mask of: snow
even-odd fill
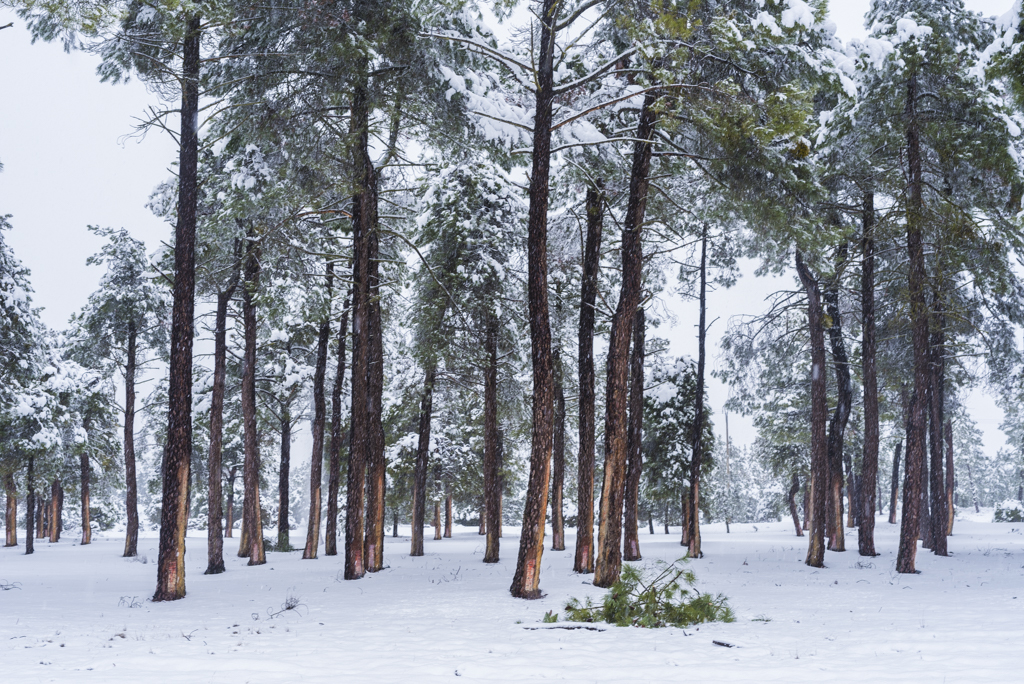
[[[188,597],[179,602],[156,604],[147,601],[155,586],[156,537],[139,540],[146,563],[121,558],[122,539],[102,536],[90,546],[37,542],[35,556],[23,556],[23,548],[0,550],[0,579],[20,587],[0,593],[0,649],[5,681],[128,682],[146,678],[161,682],[333,682],[356,676],[403,682],[415,671],[417,681],[521,681],[545,678],[578,681],[942,681],[1018,681],[1024,551],[1024,524],[957,521],[948,559],[918,551],[919,576],[898,575],[894,570],[898,527],[879,519],[877,539],[881,557],[864,559],[854,551],[827,553],[825,570],[805,566],[806,538],[794,538],[791,523],[733,525],[728,536],[720,523],[704,529],[705,558],[692,562],[701,590],[726,593],[738,622],[684,629],[647,630],[596,625],[600,631],[562,629],[539,622],[546,611],[561,612],[565,599],[602,593],[571,571],[574,535],[569,533],[565,552],[544,552],[541,601],[521,601],[507,594],[518,546],[514,527],[505,529],[500,564],[482,564],[483,539],[471,528],[457,528],[453,539],[425,541],[425,557],[408,558],[408,537],[387,538],[385,571],[359,581],[343,582],[341,557],[302,561],[298,553],[269,553],[266,566],[250,568],[234,555],[238,539],[226,540],[226,574],[205,577],[205,533],[190,532],[187,556]],[[646,559],[681,557],[678,533],[649,535],[642,527],[641,546]],[[300,601],[295,610],[280,611],[290,596]],[[847,530],[847,545],[856,548],[856,531]],[[715,646],[713,640],[734,644],[737,648]]]

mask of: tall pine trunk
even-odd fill
[[[228,477],[228,485],[226,497],[225,528],[224,538],[233,538],[234,514],[235,507],[234,504],[234,486],[237,474],[237,468],[233,467],[229,470]]]
[[[6,534],[5,543],[5,547],[10,547],[17,546],[17,531],[16,527],[17,519],[17,490],[13,471],[9,471],[5,476],[6,511],[5,520],[5,528]]]
[[[827,405],[826,380],[827,376],[822,304],[818,283],[804,262],[799,249],[796,253],[796,267],[808,300],[808,325],[811,343],[811,483],[812,501],[811,526],[806,564],[813,567],[824,567],[826,501],[828,492],[829,474],[826,431]]]
[[[289,508],[290,486],[290,451],[292,432],[292,419],[290,411],[290,402],[286,399],[281,411],[280,422],[280,434],[281,432],[278,490],[278,504],[277,537],[276,550],[281,551],[291,551],[290,537]]]
[[[925,463],[926,443],[926,409],[930,364],[927,302],[925,298],[925,263],[923,239],[923,197],[922,164],[916,106],[918,85],[916,75],[908,81],[905,113],[907,121],[906,133],[909,180],[906,220],[909,278],[910,317],[912,328],[914,380],[907,424],[906,481],[900,539],[896,568],[899,573],[915,573],[917,542],[920,530],[920,503],[922,499],[922,475]]]
[[[441,515],[440,502],[435,499],[434,508],[434,517],[433,521],[434,533],[434,540],[442,540],[441,521]]]
[[[642,471],[642,418],[643,411],[645,332],[646,323],[644,310],[641,305],[634,314],[629,381],[630,385],[627,436],[627,456],[626,489],[624,501],[624,544],[623,561],[638,561],[642,559],[639,547],[638,527],[639,509],[639,487]]]
[[[837,386],[837,404],[830,421],[827,440],[829,475],[828,491],[830,499],[828,528],[829,532],[829,551],[845,551],[845,540],[843,514],[843,495],[844,475],[843,468],[845,436],[852,405],[852,389],[849,362],[842,330],[842,320],[839,305],[839,281],[847,256],[847,247],[845,243],[837,251],[836,273],[824,293],[827,314],[832,321],[828,331]],[[849,488],[851,507],[853,503],[853,488]]]
[[[126,513],[127,513],[125,546],[123,557],[137,557],[137,548],[139,523],[137,499],[137,481],[134,442],[135,388],[137,352],[137,332],[134,321],[129,321],[125,370],[125,395],[123,445],[126,485]]]
[[[52,483],[51,488],[50,514],[49,517],[49,539],[50,543],[55,543],[59,541],[63,525],[62,515],[63,503],[63,489],[61,485],[60,480],[55,478]]]
[[[690,520],[692,513],[692,507],[689,502],[690,493],[691,491],[689,487],[683,487],[681,493],[681,534],[680,545],[689,547],[689,538],[692,527]]]
[[[554,379],[554,407],[555,411],[552,460],[551,506],[552,550],[565,550],[563,501],[565,457],[565,402],[560,345],[556,345],[553,351]]]
[[[418,440],[413,480],[411,545],[410,556],[423,556],[424,529],[426,510],[426,494],[429,457],[429,449],[433,393],[436,374],[436,368],[431,361],[430,367],[426,369],[420,408],[418,431]],[[485,389],[485,413],[487,409],[486,388]],[[484,562],[497,562],[487,560],[488,557],[486,553]],[[486,451],[485,453],[485,479],[486,475]]]
[[[703,459],[704,390],[706,326],[706,291],[707,225],[702,227],[699,304],[697,387],[695,393],[695,407],[693,431],[690,437],[691,455],[689,509],[686,522],[689,527],[686,536],[689,557],[698,558],[702,556],[700,526],[699,527],[701,471]]]
[[[312,435],[312,450],[310,472],[310,503],[306,541],[302,559],[317,559],[320,530],[322,502],[322,480],[326,407],[324,390],[330,331],[330,307],[333,279],[333,261],[327,264],[327,311],[320,324],[313,381],[313,398],[314,414],[311,427]]]
[[[237,286],[237,270],[235,277],[225,290],[218,293],[215,323],[214,369],[210,415],[210,443],[208,461],[208,566],[204,574],[219,574],[224,572],[222,519],[223,515],[222,473],[223,439],[223,409],[226,385],[227,331],[226,332],[228,306]],[[229,514],[228,536],[230,536],[230,516]],[[232,500],[229,494],[229,508]]]
[[[955,474],[953,456],[953,436],[951,420],[947,419],[944,426],[946,467],[946,482],[947,526],[946,535],[952,535],[955,514],[954,497]]]
[[[188,519],[188,494],[191,475],[192,431],[192,357],[194,326],[196,220],[198,200],[198,112],[201,26],[199,13],[187,15],[187,31],[183,40],[182,85],[178,214],[175,237],[175,271],[173,295],[168,398],[168,425],[163,478],[160,537],[155,601],[175,600],[185,597],[185,536]]]
[[[453,498],[451,493],[448,493],[445,498],[444,525],[444,531],[443,538],[452,538],[453,510]]]
[[[796,502],[796,496],[800,489],[799,477],[797,473],[793,473],[791,486],[789,490],[787,499],[790,512],[795,528],[796,536],[803,537],[803,532]]]
[[[263,535],[259,481],[261,471],[256,419],[256,349],[257,327],[255,296],[257,292],[260,272],[260,252],[253,227],[250,222],[248,234],[247,253],[243,294],[243,312],[244,346],[241,391],[241,404],[243,419],[243,434],[244,456],[243,479],[244,498],[243,503],[243,529],[239,552],[240,557],[249,556],[248,565],[260,565],[266,563]]]
[[[898,499],[900,463],[903,444],[902,440],[897,443],[894,455],[891,484],[891,493],[889,515],[889,524],[896,524],[896,519]]]
[[[485,334],[485,352],[487,359],[484,371],[484,516],[486,520],[481,520],[481,525],[486,535],[484,563],[495,563],[499,561],[500,535],[501,522],[500,513],[501,486],[498,439],[497,402],[497,351],[498,321],[496,316],[491,312]]]
[[[935,328],[931,334],[931,378],[929,432],[930,460],[930,494],[932,550],[935,555],[948,556],[946,537],[948,525],[948,516],[946,498],[946,486],[944,480],[943,436],[944,418],[945,343],[943,305],[940,295],[937,291],[934,296]]]
[[[598,547],[593,585],[606,588],[618,581],[621,567],[621,539],[627,444],[627,421],[629,352],[633,318],[642,300],[642,247],[641,232],[645,214],[649,182],[649,173],[652,150],[651,138],[654,131],[656,116],[654,111],[655,93],[647,93],[640,113],[633,153],[629,194],[621,242],[622,264],[622,279],[619,299],[612,323],[607,359],[604,474],[600,507]]]
[[[861,294],[862,316],[862,372],[864,416],[864,441],[861,470],[862,474],[862,491],[858,538],[859,553],[863,556],[875,556],[874,535],[879,446],[879,413],[876,362],[876,330],[874,296],[874,268],[875,250],[874,235],[875,217],[873,192],[864,192],[862,209],[863,215]]]
[[[30,454],[28,458],[26,477],[26,545],[25,555],[30,555],[34,553],[35,498],[36,496],[34,488],[35,484],[34,477],[34,455]]]
[[[588,574],[594,571],[593,512],[593,500],[595,457],[595,374],[593,352],[593,341],[603,216],[602,182],[598,180],[596,185],[588,188],[586,196],[587,231],[583,254],[578,349],[579,396],[577,502],[577,533],[574,564],[574,572]]]
[[[338,337],[337,368],[332,393],[331,436],[329,450],[329,463],[327,517],[325,528],[325,555],[332,556],[337,555],[338,500],[340,485],[341,459],[343,446],[342,427],[342,391],[344,381],[350,295],[344,302]]]
[[[547,221],[549,194],[551,125],[554,95],[554,61],[557,15],[562,3],[557,0],[542,0],[539,17],[540,26],[539,51],[536,74],[536,101],[533,131],[532,167],[530,175],[527,246],[528,254],[527,289],[533,383],[530,467],[516,568],[510,590],[513,597],[532,599],[542,595],[539,588],[553,441],[553,375],[547,283]]]

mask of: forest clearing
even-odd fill
[[[15,549],[0,549],[1,579],[20,587],[0,594],[0,638],[5,680],[49,682],[334,682],[366,677],[381,681],[451,682],[564,681],[590,682],[731,681],[806,682],[1019,681],[1024,593],[1024,524],[957,521],[957,532],[949,540],[950,558],[923,556],[919,576],[894,572],[898,528],[878,519],[878,558],[865,559],[852,552],[827,554],[824,570],[804,565],[805,546],[785,523],[733,524],[728,535],[722,523],[705,526],[706,558],[692,562],[700,591],[725,592],[736,613],[736,622],[654,630],[612,626],[541,622],[545,611],[559,612],[568,598],[602,593],[572,570],[572,551],[545,553],[545,598],[526,603],[509,597],[505,588],[514,563],[481,564],[484,543],[475,528],[456,528],[451,539],[427,540],[423,558],[400,553],[408,541],[408,527],[400,527],[401,538],[386,537],[388,567],[361,583],[338,581],[342,565],[335,558],[303,563],[300,553],[269,553],[267,565],[250,569],[229,550],[225,576],[202,576],[206,557],[203,538],[188,538],[189,602],[150,603],[152,565],[117,556],[118,537],[96,538],[90,548],[68,542],[40,546],[34,556],[20,556]],[[681,555],[678,526],[670,534],[641,532],[643,559],[673,560]],[[154,559],[158,540],[142,537],[139,558]],[[516,543],[516,529],[507,528],[503,539]],[[989,509],[971,517],[990,521]],[[284,610],[290,597],[299,601],[293,610]]]

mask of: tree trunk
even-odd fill
[[[125,398],[123,444],[126,483],[126,508],[127,518],[124,557],[137,557],[137,548],[139,521],[138,513],[136,463],[134,445],[135,385],[137,351],[137,332],[133,321],[129,321],[128,328],[127,349],[125,371]]]
[[[837,252],[836,274],[824,292],[826,310],[831,322],[828,333],[832,354],[837,385],[837,404],[829,425],[827,444],[829,473],[828,490],[830,499],[829,512],[830,516],[827,526],[829,537],[828,549],[834,551],[845,551],[845,540],[843,514],[843,497],[844,479],[843,466],[845,433],[852,405],[852,391],[849,362],[842,330],[842,322],[838,296],[840,274],[847,257],[847,247],[845,242]]]
[[[953,437],[951,420],[947,419],[945,423],[946,459],[946,481],[947,525],[946,535],[952,535],[955,514],[954,499],[954,479],[953,444]]]
[[[811,526],[806,564],[813,567],[824,567],[826,498],[829,481],[829,475],[826,434],[827,406],[826,381],[827,377],[822,305],[818,283],[804,262],[799,249],[796,253],[796,267],[808,299],[808,322],[811,344],[811,482],[812,499]]]
[[[444,531],[443,538],[452,538],[452,526],[453,522],[452,517],[452,509],[453,505],[452,496],[450,493],[446,495],[445,504]]]
[[[654,111],[655,93],[648,93],[641,111],[634,145],[629,194],[621,242],[622,264],[622,279],[619,299],[612,323],[607,359],[604,474],[599,519],[599,532],[594,581],[595,586],[607,588],[619,579],[621,564],[621,537],[627,446],[627,394],[630,340],[634,315],[642,300],[642,243],[641,234],[646,208],[652,147],[650,140],[654,131],[656,116]]]
[[[326,408],[324,390],[330,331],[330,304],[332,295],[333,275],[333,261],[327,264],[327,303],[328,310],[321,322],[318,337],[316,362],[313,381],[313,395],[314,415],[311,427],[312,435],[312,450],[310,476],[310,505],[306,540],[302,559],[317,559],[320,530],[322,499],[322,478]]]
[[[63,489],[60,483],[59,479],[54,479],[51,486],[51,494],[49,524],[49,539],[50,543],[55,543],[59,541],[63,523],[62,519],[63,497]]]
[[[441,521],[441,515],[440,502],[435,500],[433,525],[434,527],[434,540],[442,540]]]
[[[175,235],[175,266],[169,370],[167,444],[164,464],[160,536],[155,601],[176,600],[185,597],[185,534],[189,514],[187,497],[191,475],[192,431],[192,355],[194,331],[195,257],[196,220],[198,201],[198,114],[201,24],[199,14],[186,14],[187,31],[183,39],[182,86],[178,213]],[[130,548],[126,548],[126,555],[136,555],[133,542]]]
[[[863,556],[875,556],[874,536],[876,493],[878,478],[879,432],[879,413],[876,362],[876,330],[874,296],[874,266],[875,252],[874,235],[875,217],[873,192],[865,192],[863,199],[862,273],[861,282],[862,316],[862,372],[864,415],[864,442],[861,469],[863,482],[858,543],[859,553]]]
[[[918,538],[922,543],[922,548],[933,549],[932,525],[931,521],[929,487],[930,480],[929,475],[929,462],[926,442],[925,450],[920,472],[920,494],[919,507],[920,521]],[[924,411],[925,415],[925,433],[927,438],[928,430],[928,417],[930,413],[931,397],[930,385],[926,391]]]
[[[703,457],[704,391],[706,326],[706,270],[707,248],[707,225],[702,226],[698,336],[698,364],[695,397],[695,415],[693,432],[690,436],[691,452],[689,511],[687,521],[689,528],[687,536],[688,556],[699,559],[702,555],[699,519],[701,472]]]
[[[577,533],[574,564],[574,572],[588,574],[594,571],[593,536],[593,500],[595,457],[595,374],[593,352],[593,342],[603,216],[603,183],[599,180],[596,185],[588,188],[586,196],[587,232],[583,258],[578,349],[579,395],[577,513]]]
[[[347,488],[345,543],[345,579],[352,580],[362,578],[366,570],[364,542],[366,478],[372,444],[370,420],[372,411],[370,379],[371,347],[371,332],[370,317],[372,242],[375,236],[372,196],[376,186],[373,167],[367,154],[369,117],[366,87],[363,83],[355,92],[351,112],[351,133],[355,141],[355,189],[352,208],[353,243],[352,308],[353,325],[351,431]]]
[[[803,520],[802,529],[805,531],[809,531],[810,527],[811,507],[811,493],[810,478],[805,476],[803,489],[804,493],[803,498]]]
[[[30,555],[34,553],[34,530],[35,502],[34,479],[34,456],[29,454],[26,476],[26,547],[25,554]]]
[[[533,136],[532,167],[530,175],[527,246],[528,254],[527,288],[533,382],[531,446],[530,467],[517,563],[510,591],[513,597],[532,599],[541,597],[539,586],[545,527],[553,436],[553,378],[547,280],[547,221],[549,193],[551,125],[554,94],[554,60],[557,16],[561,3],[557,0],[542,0],[540,15],[539,56],[536,75],[537,81]]]
[[[486,536],[486,506],[480,508],[479,513],[479,517],[478,536]]]
[[[909,180],[906,219],[907,243],[909,262],[909,290],[914,368],[914,383],[909,412],[906,455],[906,482],[899,548],[896,568],[899,573],[914,573],[918,535],[920,528],[921,477],[925,459],[926,401],[930,362],[929,355],[928,314],[925,296],[925,261],[923,243],[923,228],[922,169],[918,125],[916,118],[917,78],[913,75],[909,81],[906,102],[906,131]]]
[[[338,338],[337,369],[332,390],[332,403],[331,436],[329,450],[329,466],[327,512],[325,535],[325,555],[332,556],[337,555],[338,498],[340,485],[341,455],[343,446],[342,429],[342,392],[344,380],[346,355],[346,343],[348,331],[348,320],[351,295],[344,302]]]
[[[565,550],[563,501],[565,457],[565,402],[560,345],[556,345],[553,350],[554,382],[554,408],[555,412],[554,425],[552,461],[551,506],[552,550]]]
[[[648,512],[648,520],[649,532],[652,536],[654,534],[653,515],[651,512]]]
[[[642,423],[644,379],[645,328],[646,324],[643,306],[637,308],[633,321],[632,350],[630,364],[630,378],[629,411],[627,433],[627,457],[626,488],[624,502],[624,548],[623,561],[638,561],[642,559],[639,547],[638,529],[639,507],[639,488],[642,471]]]
[[[424,532],[426,508],[426,495],[429,460],[429,450],[432,410],[432,400],[437,368],[432,363],[425,371],[424,387],[420,407],[418,440],[413,482],[413,506],[410,556],[424,556]],[[485,444],[485,495],[486,491],[486,442]],[[485,412],[487,408],[486,387],[485,385]],[[488,560],[485,554],[485,562],[496,562]],[[487,418],[485,413],[485,430]]]
[[[788,502],[791,515],[795,528],[796,536],[803,537],[803,531],[798,512],[795,495],[799,492],[800,486],[799,477],[796,472],[792,474],[792,483],[788,495]]]
[[[260,459],[256,419],[256,348],[257,326],[255,297],[258,287],[260,271],[260,251],[251,222],[248,233],[243,303],[244,351],[241,390],[241,405],[243,417],[244,466],[243,471],[243,537],[239,552],[240,557],[249,556],[248,565],[260,565],[266,563],[263,535],[259,485],[260,471]]]
[[[291,551],[290,536],[289,508],[290,482],[290,452],[292,425],[290,409],[287,403],[282,408],[280,420],[280,430],[281,434],[278,494],[277,542],[276,547],[278,551]]]
[[[215,325],[214,370],[211,398],[210,421],[210,443],[208,461],[208,566],[204,574],[219,574],[225,571],[223,556],[222,506],[223,502],[222,486],[223,468],[222,464],[223,446],[223,410],[226,382],[226,357],[227,353],[226,332],[228,306],[237,286],[237,271],[229,287],[218,294]],[[229,510],[227,536],[230,536],[231,515]],[[229,509],[234,498],[229,493]]]
[[[935,555],[948,556],[946,537],[948,525],[948,511],[944,478],[943,438],[944,416],[945,342],[943,304],[937,291],[934,296],[933,307],[935,311],[936,325],[931,335],[931,378],[929,431],[930,451],[930,488],[932,550]]]
[[[38,493],[36,497],[37,512],[36,539],[43,539],[47,537],[48,523],[48,509],[45,503],[45,497]]]
[[[398,514],[393,512],[393,532],[392,534],[393,538],[398,538],[399,535],[398,530]]]
[[[228,481],[228,489],[226,497],[225,532],[224,536],[228,538],[233,537],[234,513],[234,485],[237,471],[237,467],[232,467],[229,472]]]
[[[17,519],[17,491],[13,471],[9,471],[5,476],[6,509],[5,524],[6,538],[5,543],[5,547],[10,547],[17,546],[17,531],[16,527]]]
[[[487,363],[484,370],[484,515],[481,521],[481,530],[486,533],[484,563],[495,563],[499,561],[501,518],[501,489],[499,439],[497,415],[497,344],[498,322],[492,311],[484,340]]]
[[[891,493],[889,515],[889,524],[896,524],[896,519],[899,485],[899,477],[900,461],[903,444],[902,439],[897,445],[894,455],[891,485]]]
[[[688,547],[690,533],[692,529],[692,523],[690,519],[693,509],[689,502],[690,492],[690,487],[683,487],[681,495],[681,528],[682,526],[680,545]]]

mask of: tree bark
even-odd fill
[[[478,536],[486,536],[486,507],[484,506],[479,509],[479,515]]]
[[[43,539],[47,537],[48,523],[48,509],[45,503],[45,497],[40,494],[36,494],[37,512],[36,539]]]
[[[953,443],[953,437],[951,420],[947,419],[945,423],[946,459],[946,482],[947,526],[946,535],[952,535],[955,514],[954,499],[954,486],[955,482],[954,478]]]
[[[935,330],[931,334],[931,378],[929,431],[930,451],[930,488],[932,550],[935,555],[948,556],[946,537],[948,525],[948,511],[944,478],[943,438],[944,416],[945,342],[943,304],[940,296],[937,291],[934,296],[933,306],[936,320]]]
[[[542,0],[540,11],[539,57],[536,74],[537,81],[533,136],[532,167],[530,176],[527,244],[528,256],[527,288],[533,382],[531,448],[530,467],[517,563],[510,591],[513,597],[531,599],[542,596],[539,588],[553,441],[553,376],[547,284],[547,220],[549,193],[551,127],[554,95],[554,56],[558,9],[563,5],[559,0]]]
[[[689,547],[689,536],[692,528],[692,524],[690,520],[692,513],[692,507],[689,502],[690,491],[690,487],[683,487],[681,495],[681,535],[680,546]]]
[[[30,555],[34,553],[35,494],[34,487],[34,457],[31,453],[28,458],[26,477],[26,538],[25,555]]]
[[[325,555],[332,556],[337,555],[338,498],[340,485],[341,455],[343,446],[342,429],[342,391],[344,381],[349,310],[351,295],[344,302],[338,338],[337,369],[332,390],[332,403],[331,436],[329,450],[329,467],[327,513],[325,533]]]
[[[198,202],[198,113],[201,27],[199,13],[186,14],[187,31],[183,40],[182,85],[178,214],[175,237],[175,267],[169,371],[167,447],[165,453],[157,579],[154,601],[176,600],[185,597],[185,535],[188,519],[188,494],[191,475],[192,429],[192,358],[194,327],[196,217]]]
[[[560,345],[556,345],[553,350],[554,382],[554,411],[555,409],[552,461],[551,506],[552,550],[565,550],[563,501],[565,457],[565,402]]]
[[[436,368],[432,362],[430,367],[426,368],[423,393],[420,407],[418,441],[413,481],[413,506],[410,556],[424,556],[424,531],[426,508],[426,494],[429,459],[429,450],[433,393],[436,374]],[[487,409],[486,386],[485,388],[485,412]],[[485,452],[485,479],[486,475],[486,450]],[[487,560],[487,554],[484,562],[497,562]]]
[[[651,140],[656,122],[654,107],[656,96],[653,92],[646,94],[636,131],[630,180],[630,189],[621,241],[622,265],[622,280],[618,305],[613,318],[607,360],[604,474],[600,507],[598,545],[594,581],[595,586],[607,588],[619,579],[621,564],[621,536],[627,445],[627,393],[630,340],[634,315],[642,300],[642,246],[641,233],[646,207],[652,146]]]
[[[624,546],[623,561],[638,561],[642,559],[639,547],[638,527],[639,509],[639,488],[642,471],[642,423],[644,379],[645,328],[646,324],[644,310],[641,305],[634,314],[629,380],[630,386],[627,437],[627,455],[626,486],[624,502]]]
[[[687,537],[689,558],[698,558],[702,557],[700,526],[700,491],[703,456],[704,389],[706,326],[706,270],[707,248],[707,225],[702,226],[698,335],[698,363],[695,398],[695,416],[692,435],[690,435],[691,447],[690,490],[689,501],[690,509],[687,519],[689,529]]]
[[[873,192],[865,192],[863,199],[863,216],[861,293],[862,315],[862,371],[864,418],[864,442],[861,467],[862,475],[862,493],[858,537],[858,549],[861,556],[875,556],[874,535],[879,446],[879,413],[876,362],[876,330],[874,296],[874,266],[875,252],[874,235],[875,217]]]
[[[285,403],[282,407],[280,422],[280,429],[281,435],[278,492],[278,499],[277,540],[276,551],[291,551],[290,536],[289,510],[290,484],[290,453],[292,425],[289,403]]]
[[[219,574],[224,572],[222,519],[223,515],[222,473],[223,439],[223,407],[225,398],[227,345],[226,339],[227,314],[229,303],[237,287],[237,269],[232,281],[224,291],[218,293],[215,326],[214,369],[210,415],[210,443],[208,461],[208,566],[204,574]],[[229,508],[227,536],[231,535],[232,516],[230,510],[233,500],[233,491],[229,496]]]
[[[63,489],[59,479],[54,479],[51,486],[51,494],[49,524],[49,539],[50,543],[55,543],[59,541],[63,523],[62,519],[63,497]]]
[[[322,501],[322,479],[326,406],[324,392],[328,351],[330,336],[330,303],[332,295],[333,275],[333,261],[327,264],[327,291],[328,311],[321,321],[318,338],[316,362],[313,381],[313,395],[314,415],[311,428],[312,434],[312,449],[310,479],[310,505],[306,540],[302,559],[317,559],[320,529]]]
[[[826,379],[827,375],[822,306],[818,283],[804,262],[799,249],[796,253],[796,267],[808,299],[808,322],[811,344],[811,483],[812,501],[811,526],[806,564],[813,567],[824,567],[826,498],[829,480],[828,458],[826,432],[827,408]]]
[[[789,490],[787,499],[791,515],[795,528],[796,536],[800,537],[804,536],[798,512],[795,495],[799,492],[800,487],[799,476],[793,472],[791,486]]]
[[[577,502],[577,533],[574,564],[574,572],[588,574],[594,571],[593,536],[593,500],[595,457],[595,374],[593,352],[593,342],[603,216],[603,182],[597,181],[596,185],[588,188],[586,196],[587,232],[583,256],[578,351],[579,398]]]
[[[487,363],[484,370],[484,516],[486,520],[481,520],[481,525],[486,534],[484,563],[495,563],[499,561],[501,514],[500,508],[501,492],[500,463],[497,412],[497,344],[498,323],[497,318],[492,313],[485,334],[485,353],[487,357]]]
[[[452,495],[447,493],[445,500],[444,523],[444,529],[443,538],[452,538],[452,512],[453,514],[452,508],[453,504]]]
[[[250,222],[248,234],[243,301],[244,351],[241,391],[244,455],[243,480],[244,497],[243,504],[243,532],[239,552],[240,557],[249,556],[248,565],[260,565],[266,563],[263,535],[259,483],[261,469],[256,420],[256,349],[257,327],[255,296],[258,288],[260,269],[259,259],[260,253],[254,229]]]
[[[234,485],[237,471],[237,467],[232,467],[229,472],[228,479],[228,489],[226,497],[225,530],[224,537],[229,538],[233,537],[234,513]]]
[[[804,493],[803,498],[803,520],[802,529],[805,531],[809,531],[810,527],[811,507],[811,494],[810,477],[805,477],[803,489]]]
[[[135,384],[137,353],[137,332],[133,321],[129,321],[125,370],[125,402],[124,415],[123,450],[125,465],[126,491],[126,539],[123,557],[137,557],[137,546],[139,522],[137,500],[137,487],[136,464],[134,445]]]
[[[441,521],[441,515],[440,502],[435,500],[433,525],[434,527],[434,540],[442,540]]]
[[[17,519],[17,491],[13,471],[9,471],[5,476],[6,509],[5,524],[6,538],[5,543],[5,547],[10,547],[17,546],[17,531],[16,527]]]
[[[899,485],[899,475],[900,461],[903,444],[902,439],[897,445],[894,454],[891,487],[891,494],[889,514],[889,524],[896,524],[896,519]]]
[[[837,404],[829,425],[828,435],[829,495],[830,499],[828,528],[829,540],[828,549],[837,552],[845,551],[845,540],[843,514],[843,499],[844,477],[843,466],[845,434],[852,406],[852,391],[849,362],[842,330],[842,322],[838,296],[840,274],[846,260],[847,248],[845,242],[839,249],[837,255],[836,274],[823,293],[827,312],[831,320],[828,332],[837,386]]]

